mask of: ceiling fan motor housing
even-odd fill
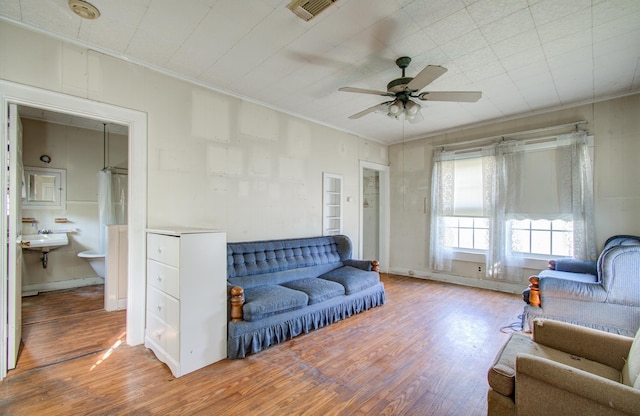
[[[387,84],[387,91],[396,94],[402,92],[404,92],[408,83],[414,78],[410,77],[401,77],[403,78],[398,78],[393,80]]]

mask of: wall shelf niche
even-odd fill
[[[342,175],[333,174],[325,172],[323,174],[323,210],[322,214],[323,218],[323,235],[337,235],[342,233],[342,195],[343,191],[342,186]]]

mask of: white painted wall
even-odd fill
[[[344,175],[344,231],[359,247],[359,160],[388,165],[387,146],[291,116],[111,57],[48,37],[5,22],[0,22],[0,78],[41,88],[146,112],[148,116],[148,227],[158,227],[168,225],[207,227],[227,230],[229,241],[321,235],[322,171]]]
[[[640,153],[640,94],[616,99],[484,126],[393,145],[389,150],[391,181],[391,253],[390,266],[393,271],[407,275],[411,269],[418,277],[433,277],[428,265],[429,253],[431,173],[433,150],[439,145],[546,127],[585,119],[588,123],[585,127],[594,137],[594,173],[595,229],[600,249],[608,237],[618,234],[640,235],[640,223],[637,216],[640,211],[640,165],[637,160]],[[522,285],[510,286],[476,278],[477,263],[484,263],[482,259],[470,257],[454,262],[452,275],[435,277],[477,286],[519,291],[526,287],[528,276],[547,266],[543,260],[533,268],[525,271],[522,276]]]
[[[103,167],[104,159],[103,132],[23,118],[23,162],[25,166],[65,169],[67,182],[66,193],[67,204],[65,209],[23,209],[22,216],[37,219],[37,224],[23,223],[23,234],[34,234],[39,229],[51,229],[74,228],[75,232],[68,234],[70,244],[56,249],[49,253],[47,269],[43,269],[39,251],[23,250],[23,290],[44,290],[48,288],[57,288],[56,283],[65,282],[65,287],[82,284],[81,279],[97,277],[86,260],[77,257],[77,253],[86,250],[97,250],[99,237],[98,185],[97,174]],[[127,137],[109,133],[109,159],[114,166],[128,166]],[[52,158],[49,164],[42,163],[39,159],[44,153]],[[55,224],[55,218],[67,218],[70,222],[66,224]]]

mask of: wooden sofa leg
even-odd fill
[[[530,283],[528,286],[530,290],[529,299],[529,305],[536,307],[540,307],[541,305],[540,293],[539,284],[539,276],[532,276],[528,279]]]
[[[231,297],[230,301],[231,305],[231,318],[232,322],[238,322],[243,320],[243,310],[242,308],[245,301],[244,294],[244,288],[237,286],[233,286],[230,291]]]

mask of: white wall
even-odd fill
[[[396,272],[408,274],[410,270],[417,276],[430,277],[435,275],[429,270],[429,232],[431,175],[433,150],[443,144],[488,137],[584,120],[589,123],[584,127],[594,136],[594,175],[595,227],[599,249],[608,237],[617,234],[640,235],[640,222],[637,217],[640,210],[640,164],[637,159],[640,154],[640,94],[621,98],[484,126],[393,145],[389,150],[391,182],[391,269]],[[524,290],[527,277],[546,267],[544,260],[522,274],[520,287],[504,285],[499,282],[491,282],[476,278],[477,263],[484,263],[480,258],[469,257],[463,261],[454,261],[452,275],[435,277],[484,287],[512,290]]]
[[[65,209],[23,209],[22,216],[37,219],[37,224],[23,223],[23,234],[34,234],[39,229],[75,228],[75,232],[68,234],[70,245],[55,249],[48,254],[48,267],[43,269],[39,251],[24,250],[23,283],[25,290],[40,290],[59,287],[60,282],[64,282],[65,287],[82,284],[79,280],[97,276],[86,260],[76,257],[78,253],[85,250],[97,250],[99,237],[98,184],[97,179],[97,172],[103,168],[104,159],[103,132],[23,118],[23,162],[25,166],[66,169],[67,186],[65,190],[67,202]],[[127,166],[127,137],[109,133],[109,156],[114,165]],[[44,153],[52,158],[49,164],[42,163],[39,159]],[[55,224],[55,218],[67,218],[70,222],[66,224]]]
[[[323,170],[343,175],[345,203],[344,216],[344,232],[351,237],[357,249],[359,242],[359,160],[388,165],[387,146],[294,117],[111,57],[32,32],[0,21],[0,78],[16,82],[142,111],[148,113],[148,226],[178,225],[227,229],[229,241],[321,235],[321,188]],[[350,195],[352,202],[345,202]]]

